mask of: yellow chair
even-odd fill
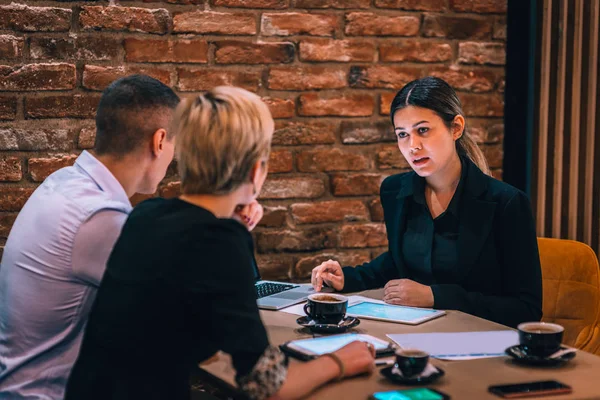
[[[600,355],[600,275],[598,259],[592,249],[584,243],[569,240],[542,238],[538,238],[538,242],[541,262],[543,283],[543,321],[557,323],[565,327],[563,343],[593,353]]]

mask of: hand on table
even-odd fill
[[[241,205],[237,206],[234,212],[233,218],[237,220],[243,224],[250,232],[254,229],[258,223],[262,218],[264,213],[263,208],[255,199],[253,202],[245,206]]]
[[[375,367],[375,350],[372,345],[359,341],[355,341],[334,352],[342,362],[344,366],[344,377],[349,377],[364,373],[370,373]]]
[[[337,291],[341,291],[344,286],[344,277],[341,266],[337,261],[329,260],[312,269],[311,281],[313,288],[317,291],[321,291],[323,286],[323,282]]]
[[[416,307],[433,307],[434,303],[434,299],[431,287],[419,283],[409,279],[399,279],[389,281],[384,288],[384,295],[383,300],[387,303],[396,305],[400,305]]]

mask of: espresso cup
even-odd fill
[[[518,325],[519,339],[520,344],[526,354],[541,357],[547,357],[559,350],[562,342],[564,328],[560,325],[551,323],[537,322],[526,322]]]
[[[425,369],[429,360],[429,354],[421,350],[415,349],[398,349],[395,354],[396,358],[396,365],[404,377],[411,377],[422,373]]]
[[[307,302],[304,306],[304,312],[314,321],[319,324],[337,324],[345,317],[347,308],[348,301],[347,297],[338,294],[324,293],[317,293],[309,296]]]

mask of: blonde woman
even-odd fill
[[[459,98],[450,86],[440,78],[426,77],[409,83],[396,94],[391,106],[391,118],[399,149],[414,171],[387,177],[382,184],[380,194],[390,249],[366,265],[342,268],[339,263],[330,260],[312,269],[312,283],[319,291],[324,283],[340,291],[356,291],[384,287],[384,300],[390,304],[458,310],[513,327],[522,322],[540,320],[542,313],[542,290],[541,271],[533,217],[527,196],[516,188],[492,178],[485,157],[469,133]]]
[[[374,365],[374,351],[364,343],[354,342],[334,353],[307,363],[288,364],[284,355],[269,343],[257,309],[252,265],[253,245],[248,230],[233,218],[237,208],[254,203],[267,176],[267,163],[274,126],[268,109],[258,96],[239,88],[219,87],[193,99],[186,100],[177,108],[173,124],[176,140],[176,152],[181,180],[182,195],[175,199],[151,199],[140,204],[132,212],[112,253],[87,326],[82,348],[67,387],[67,399],[189,399],[189,373],[196,365],[220,350],[231,354],[240,389],[254,399],[270,398],[289,399],[301,397],[328,381],[371,371]]]

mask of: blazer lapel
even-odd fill
[[[401,246],[401,233],[404,232],[406,219],[406,213],[407,209],[406,204],[407,197],[413,195],[413,183],[412,174],[404,179],[399,191],[395,192],[394,196],[390,196],[389,201],[392,203],[390,208],[392,212],[389,219],[390,223],[388,227],[388,237],[390,244],[389,246],[392,257],[398,271],[398,276],[402,278],[406,277],[406,270],[404,264],[404,260],[400,252]]]

